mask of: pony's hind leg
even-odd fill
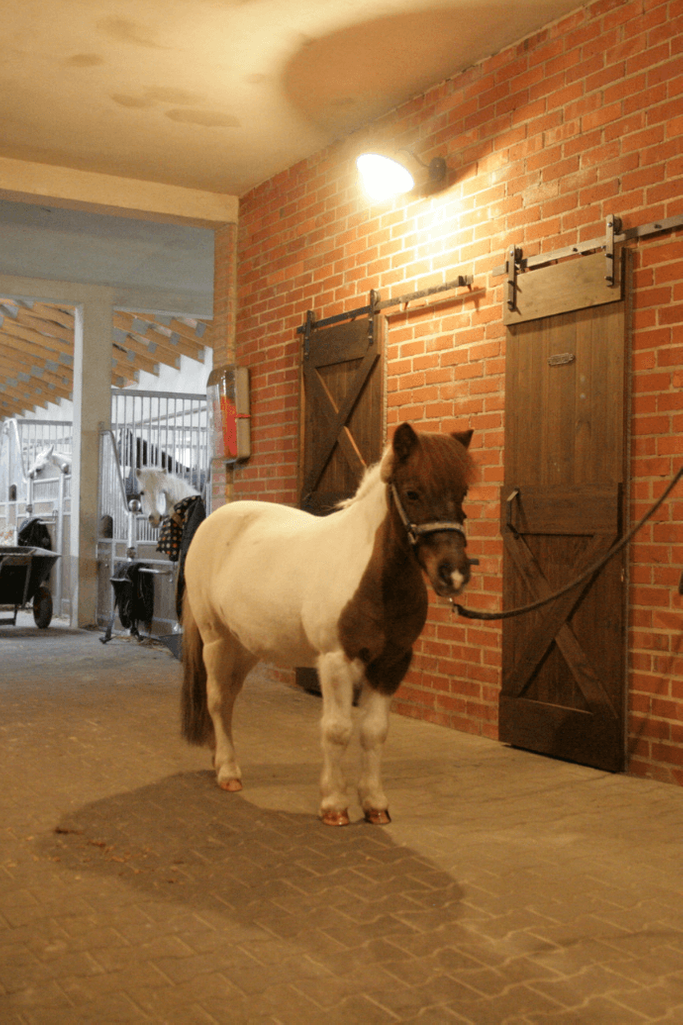
[[[207,674],[207,705],[213,723],[215,736],[214,765],[219,786],[228,791],[242,790],[241,771],[236,759],[232,736],[232,718],[235,701],[242,687],[245,677],[258,660],[251,655],[231,636],[227,635],[204,644],[203,656]]]
[[[332,652],[321,656],[318,662],[318,669],[323,701],[323,709],[321,721],[321,735],[323,762],[320,786],[321,792],[321,807],[320,812],[323,822],[328,825],[345,825],[349,823],[346,785],[342,770],[341,762],[351,736],[353,691],[361,671],[341,652]]]
[[[384,745],[388,731],[390,696],[381,694],[366,683],[363,689],[360,702],[360,738],[362,757],[362,766],[358,792],[366,821],[375,824],[386,824],[391,821],[388,810],[388,803],[383,788],[381,776],[381,759]]]

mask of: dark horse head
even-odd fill
[[[475,470],[468,449],[473,431],[445,435],[430,433],[418,433],[406,422],[397,428],[389,451],[382,467],[382,475],[390,487],[395,516],[400,520],[419,563],[439,597],[452,597],[460,593],[470,579],[470,561],[467,556],[464,528],[465,515],[462,506]]]

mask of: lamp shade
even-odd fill
[[[375,153],[365,153],[358,157],[356,163],[361,179],[364,192],[373,201],[385,200],[410,191],[414,188],[415,182],[413,177],[407,169],[397,160]]]

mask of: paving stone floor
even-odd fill
[[[236,736],[246,782],[242,794],[225,794],[214,785],[208,752],[186,746],[177,733],[178,665],[165,649],[120,638],[103,647],[96,633],[71,630],[61,623],[39,632],[27,616],[15,627],[0,627],[0,1022],[6,1025],[56,1025],[151,1022],[184,1025],[390,1025],[397,1022],[427,1025],[633,1025],[646,1022],[683,1022],[683,789],[558,762],[423,723],[392,716],[384,769],[394,823],[386,827],[367,826],[353,805],[354,823],[343,829],[326,828],[316,819],[319,699],[272,682],[264,670],[251,675],[237,709]],[[356,747],[347,757],[350,777],[358,760]]]

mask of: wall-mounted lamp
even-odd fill
[[[356,162],[364,191],[369,198],[374,201],[385,200],[411,191],[421,185],[433,185],[443,181],[446,177],[447,167],[445,159],[441,157],[435,157],[427,165],[408,149],[400,149],[390,157],[376,152],[365,153],[358,157]]]

